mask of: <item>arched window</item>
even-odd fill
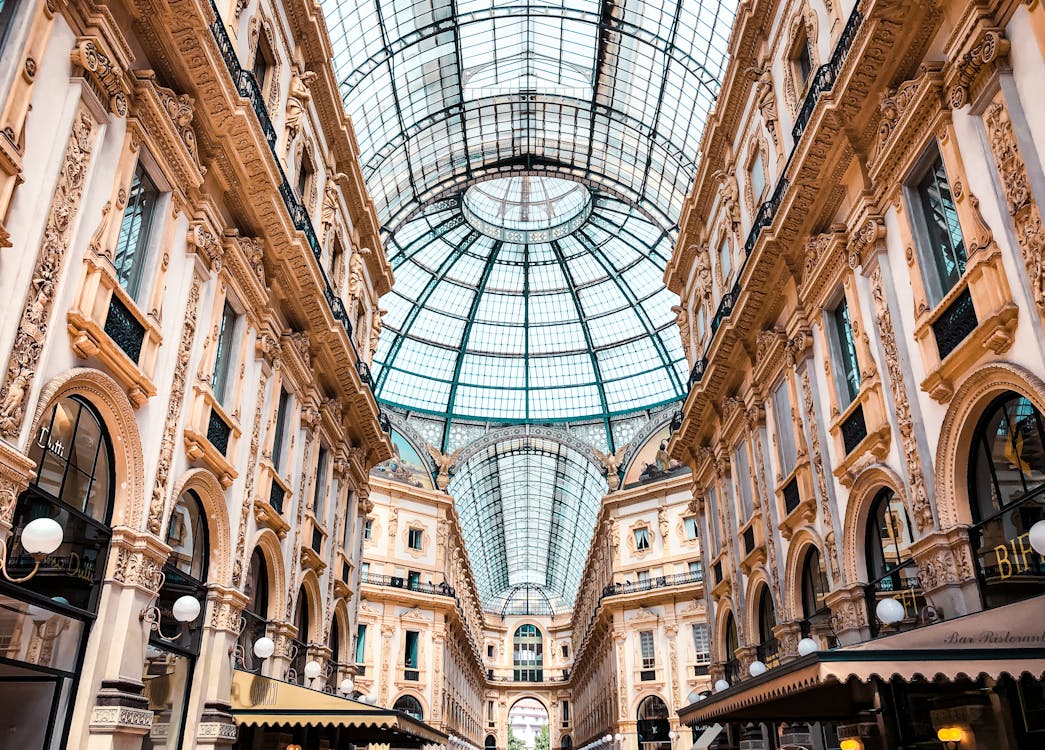
[[[739,644],[738,635],[734,618],[731,611],[727,615],[725,630],[725,678],[732,684],[739,678],[739,663],[736,654]]]
[[[484,743],[484,750],[496,750],[497,744],[495,735],[490,734],[486,736]]]
[[[245,589],[248,599],[243,613],[244,625],[234,652],[236,668],[256,673],[260,672],[263,662],[253,654],[253,645],[257,639],[266,636],[269,605],[269,583],[267,566],[264,554],[260,548],[255,548],[250,559]]]
[[[992,607],[1026,598],[1045,591],[1045,564],[1026,542],[1026,535],[1032,525],[1045,517],[1045,430],[1041,414],[1027,398],[1014,392],[1009,392],[992,401],[977,424],[970,447],[969,478],[970,512],[975,525],[970,530],[970,539],[978,560],[985,606]]]
[[[408,695],[401,695],[395,702],[393,706],[393,710],[398,711],[419,720],[423,720],[423,710],[421,704],[414,696]]]
[[[65,746],[65,722],[60,719],[82,668],[84,651],[97,609],[112,533],[109,523],[112,516],[115,486],[112,445],[103,421],[88,401],[74,395],[57,400],[42,418],[37,433],[31,437],[27,451],[37,467],[25,491],[20,494],[13,509],[5,563],[10,577],[19,578],[32,573],[34,562],[21,546],[22,529],[33,520],[50,517],[63,528],[62,546],[41,561],[38,572],[21,585],[5,582],[0,593],[0,641],[5,659],[0,662],[0,682],[19,707],[32,709],[7,711],[12,719],[6,722],[4,746]]]
[[[760,642],[757,648],[757,658],[769,667],[779,666],[778,643],[773,631],[777,623],[775,615],[775,609],[769,587],[763,584],[759,599],[758,614],[759,637]]]
[[[337,615],[334,613],[331,624],[328,645],[331,653],[327,673],[325,691],[333,694],[336,693],[340,678],[340,673],[342,665],[340,661],[340,647],[341,643],[340,628]]]
[[[910,554],[910,546],[913,540],[910,523],[903,502],[891,489],[885,488],[880,491],[872,503],[866,529],[865,551],[868,577],[870,583],[867,590],[868,609],[871,614],[871,633],[877,635],[878,620],[874,615],[878,601],[884,598],[895,598],[904,605],[908,618],[916,615],[921,605],[921,592],[918,582],[918,569]]]
[[[304,667],[308,660],[308,643],[310,631],[310,610],[307,592],[303,585],[299,591],[294,622],[297,629],[297,636],[291,641],[293,648],[293,655],[288,672],[288,681],[305,684]]]
[[[144,694],[148,698],[154,726],[163,728],[163,732],[152,731],[144,738],[144,750],[180,747],[183,739],[184,719],[193,667],[199,655],[203,621],[202,610],[206,601],[206,581],[209,549],[206,518],[199,496],[190,490],[182,494],[171,513],[166,538],[171,552],[163,568],[164,581],[155,604],[160,612],[160,629],[151,631],[143,671]],[[183,596],[190,596],[200,603],[201,615],[191,622],[172,630],[175,623],[172,610],[174,603]]]
[[[802,566],[800,587],[802,612],[801,633],[802,637],[811,637],[815,630],[825,631],[829,628],[830,612],[825,599],[828,589],[826,578],[818,548],[810,545],[805,555]],[[833,638],[829,633],[825,633],[833,644]]]
[[[561,750],[572,750],[572,739],[570,735],[563,735],[560,741]]]
[[[543,639],[540,631],[535,625],[526,624],[519,627],[515,632],[513,641],[514,667],[514,681],[537,682],[543,681]]]
[[[671,744],[669,736],[670,728],[669,715],[667,707],[663,700],[655,695],[650,695],[640,703],[637,714],[637,730],[639,747],[643,750],[670,750]]]

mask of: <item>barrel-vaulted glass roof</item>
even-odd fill
[[[382,235],[397,282],[381,304],[388,310],[374,363],[378,399],[443,427],[436,447],[445,453],[474,424],[568,422],[602,450],[615,451],[614,429],[640,412],[685,397],[686,366],[671,308],[678,301],[662,284],[683,203],[695,177],[704,125],[718,94],[737,0],[321,0],[331,38],[334,70],[358,140],[363,174],[382,224]],[[569,500],[558,485],[539,476],[565,464],[537,449],[509,461],[491,447],[483,468],[459,468],[450,489],[469,524],[469,550],[486,598],[518,585],[540,585],[571,602],[590,539],[586,515],[571,515],[565,540],[521,541],[521,534],[539,534]],[[505,507],[528,509],[513,526],[502,513]],[[499,547],[486,536],[503,529]]]
[[[548,614],[572,608],[607,482],[589,458],[564,443],[536,437],[522,437],[503,440],[482,448],[459,466],[447,489],[455,500],[469,557],[482,601],[489,610],[501,611],[522,587],[543,590],[550,612],[530,612]]]

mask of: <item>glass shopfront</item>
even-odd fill
[[[37,472],[17,502],[7,548],[6,568],[13,579],[31,575],[35,560],[21,547],[21,534],[27,523],[40,518],[54,519],[63,529],[63,542],[57,550],[43,559],[37,573],[23,583],[14,583],[0,577],[0,703],[8,720],[0,722],[4,746],[28,750],[63,747],[87,638],[97,610],[111,536],[109,525],[113,502],[112,447],[101,419],[88,403],[75,396],[59,400],[44,419],[31,444],[29,455],[37,464]]]

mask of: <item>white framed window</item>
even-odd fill
[[[220,321],[215,357],[215,363],[211,380],[212,392],[219,403],[226,405],[231,393],[230,382],[235,363],[234,348],[236,344],[240,315],[227,299],[224,304]]]
[[[861,375],[858,362],[855,341],[850,314],[846,298],[843,293],[839,302],[828,316],[833,360],[837,391],[840,404],[843,408],[852,402],[859,393],[861,382]]]
[[[315,517],[322,523],[324,511],[328,477],[329,452],[325,445],[320,444],[318,452],[316,475],[314,485],[313,509]]]
[[[794,469],[797,462],[797,449],[792,418],[790,397],[787,380],[783,378],[773,391],[771,395],[776,433],[778,457],[781,467],[781,473],[783,477],[788,476]]]
[[[905,186],[905,191],[910,210],[921,269],[930,303],[934,307],[956,284],[966,270],[967,253],[948,176],[938,147],[934,144],[923,157],[919,165],[911,174]]]
[[[277,473],[282,474],[286,467],[284,465],[286,448],[285,444],[288,439],[288,424],[290,416],[291,395],[287,390],[280,388],[272,452],[272,463]]]
[[[742,440],[735,448],[733,459],[734,473],[740,500],[740,509],[743,521],[749,520],[754,511],[753,501],[752,480],[746,442]]]
[[[650,549],[650,534],[649,529],[645,527],[640,527],[642,528],[634,529],[633,534],[636,550],[641,551]]]
[[[144,273],[149,263],[154,236],[154,225],[159,219],[162,193],[143,162],[140,158],[133,175],[121,224],[113,261],[118,282],[131,298],[138,302],[142,298]]]
[[[694,623],[691,625],[694,650],[694,659],[696,663],[710,663],[711,660],[708,627],[706,623]]]
[[[683,519],[685,538],[687,540],[695,540],[699,538],[699,524],[697,516],[688,516]]]
[[[756,146],[754,155],[749,170],[749,178],[751,182],[752,192],[756,210],[766,189],[766,171],[761,149]]]
[[[639,632],[640,644],[641,666],[642,670],[653,670],[656,668],[655,647],[653,631],[647,630]]]
[[[408,547],[413,550],[423,550],[423,530],[419,528],[410,528],[408,531]]]

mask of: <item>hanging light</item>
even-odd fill
[[[876,606],[875,612],[878,619],[884,624],[888,626],[893,625],[904,619],[906,613],[903,604],[893,597],[889,597],[879,601]]]
[[[32,570],[26,575],[20,578],[15,578],[10,575],[7,569],[8,548],[6,540],[0,540],[0,571],[7,580],[13,583],[24,583],[36,575],[43,560],[58,549],[63,542],[64,534],[62,527],[53,519],[44,517],[35,519],[26,524],[21,533],[20,542],[23,549],[32,556],[34,563]]]
[[[724,679],[718,679],[714,684],[714,688],[715,692],[721,692],[729,688],[730,686],[729,682]]]
[[[767,671],[767,667],[765,663],[759,660],[755,660],[749,666],[749,672],[752,677],[757,677],[763,675]]]
[[[1029,542],[1034,551],[1040,555],[1045,556],[1045,520],[1040,520],[1031,526],[1028,533]]]
[[[253,647],[253,652],[256,657],[262,660],[267,659],[273,655],[275,649],[275,645],[273,640],[267,636],[263,636],[255,641]]]
[[[806,656],[820,650],[818,642],[812,638],[806,637],[800,640],[797,646],[797,651],[800,656]]]

